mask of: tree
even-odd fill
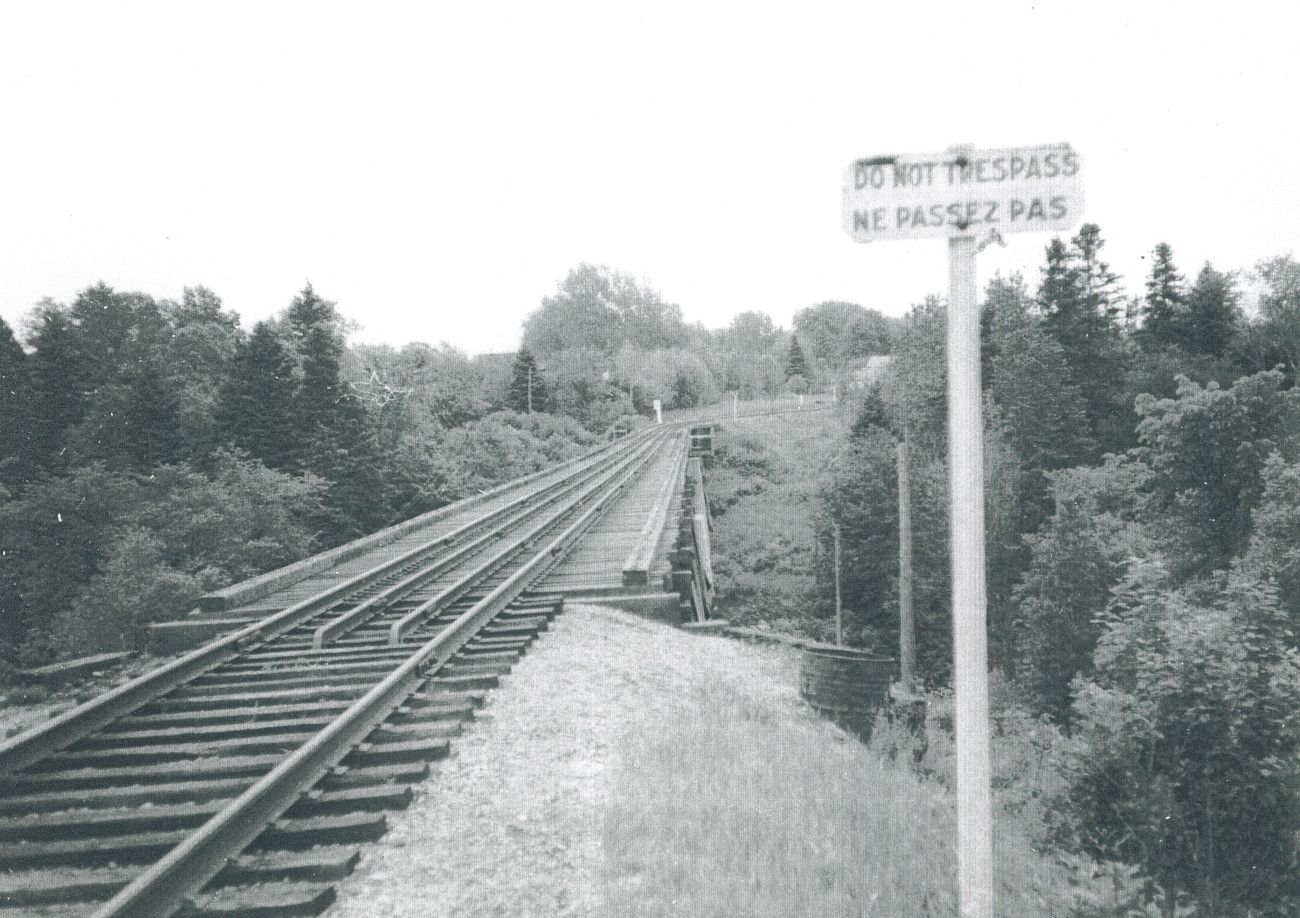
[[[229,375],[221,387],[214,412],[220,438],[275,469],[287,469],[296,450],[294,435],[294,411],[296,387],[293,361],[269,322],[258,322],[247,340],[238,345]]]
[[[1215,358],[1224,358],[1233,347],[1239,328],[1238,294],[1234,275],[1219,272],[1207,261],[1199,273],[1195,283],[1187,296],[1187,308],[1179,338],[1188,353],[1208,355]]]
[[[549,406],[549,397],[545,382],[537,368],[536,361],[531,352],[525,348],[521,348],[517,354],[512,367],[511,381],[507,396],[507,407],[517,412],[528,413],[548,411]]]
[[[913,451],[932,457],[944,457],[947,453],[946,305],[939,297],[929,295],[923,303],[915,306],[904,319],[889,372],[882,384],[882,394],[891,411],[894,429],[904,433]]]
[[[319,521],[327,544],[336,545],[378,528],[388,517],[381,499],[380,463],[375,431],[356,392],[342,379],[341,362],[344,350],[343,323],[333,302],[321,299],[308,283],[290,306],[285,317],[294,336],[301,379],[294,397],[297,438],[292,458],[294,468],[312,473],[332,483],[326,498],[326,517]]]
[[[1181,578],[1224,568],[1245,549],[1251,533],[1251,515],[1263,490],[1262,474],[1266,458],[1276,450],[1294,456],[1300,434],[1300,392],[1282,391],[1283,375],[1273,370],[1240,379],[1226,391],[1213,382],[1204,388],[1180,376],[1176,399],[1157,399],[1148,395],[1138,396],[1140,456],[1152,471],[1143,512],[1161,534],[1168,553],[1169,570]]]
[[[0,485],[19,487],[33,478],[38,467],[37,429],[28,357],[15,338],[9,325],[0,318],[0,417],[5,421],[0,426]]]
[[[1099,256],[1104,245],[1097,224],[1084,224],[1067,249],[1057,238],[1047,248],[1047,260],[1037,298],[1044,317],[1045,327],[1062,346],[1075,385],[1084,396],[1090,436],[1101,452],[1118,452],[1130,446],[1135,421],[1124,384],[1128,369],[1118,322],[1123,298],[1118,286],[1118,277]]]
[[[228,378],[240,340],[239,320],[236,314],[222,309],[222,301],[211,291],[201,286],[185,288],[180,302],[162,300],[160,307],[169,329],[169,338],[159,356],[159,369],[175,401],[182,454],[188,461],[203,464],[220,442],[220,433],[216,420],[219,392]]]
[[[1025,538],[1032,560],[1013,596],[1019,622],[1021,656],[1017,674],[1035,712],[1048,714],[1059,723],[1068,723],[1071,710],[1071,684],[1076,675],[1091,673],[1093,655],[1101,630],[1098,622],[1131,557],[1145,552],[1147,540],[1138,518],[1140,492],[1149,473],[1141,464],[1113,457],[1105,465],[1062,470],[1050,475],[1054,512],[1037,532]]]
[[[1255,274],[1266,286],[1258,301],[1262,321],[1282,354],[1290,382],[1295,383],[1297,371],[1300,367],[1300,263],[1288,254],[1261,261],[1256,265]]]
[[[890,352],[893,333],[892,322],[880,313],[852,303],[837,301],[827,301],[800,310],[795,314],[793,323],[795,332],[817,360],[832,373],[839,373],[853,360]]]
[[[1154,249],[1150,275],[1147,279],[1143,321],[1140,339],[1148,349],[1184,344],[1181,333],[1187,301],[1183,278],[1177,271],[1173,262],[1172,249],[1167,243],[1161,242]]]
[[[554,295],[544,298],[540,307],[525,318],[523,332],[523,345],[532,352],[547,357],[567,348],[588,348],[607,354],[615,353],[626,341],[641,349],[658,349],[684,346],[688,337],[679,306],[668,302],[646,281],[638,282],[631,274],[584,262],[569,271]]]
[[[788,353],[785,368],[785,376],[787,380],[792,377],[799,376],[806,380],[810,378],[809,369],[797,338],[792,336],[791,343]]]
[[[1086,403],[1071,375],[1064,348],[1045,330],[1040,319],[1030,312],[1019,275],[1008,281],[996,277],[989,285],[985,313],[988,317],[987,346],[990,356],[985,380],[989,392],[1001,412],[1018,457],[1032,470],[1049,471],[1077,465],[1093,452],[1086,423]]]
[[[30,319],[31,331],[28,337],[34,351],[28,360],[32,390],[34,448],[39,461],[47,470],[67,465],[67,459],[62,450],[65,432],[84,418],[88,395],[71,372],[77,361],[76,332],[67,310],[50,300],[43,300]]]
[[[1291,646],[1300,646],[1300,461],[1288,461],[1279,453],[1273,453],[1266,459],[1262,472],[1263,492],[1252,514],[1253,531],[1247,557],[1247,566],[1258,570],[1276,586],[1278,602],[1292,622]]]
[[[1198,915],[1286,914],[1286,901],[1298,892],[1295,871],[1300,816],[1300,665],[1282,635],[1289,623],[1279,610],[1273,588],[1250,569],[1234,568],[1218,596],[1208,601],[1201,590],[1172,590],[1158,561],[1133,565],[1103,618],[1092,677],[1076,681],[1074,715],[1078,751],[1065,806],[1075,817],[1075,834],[1088,854],[1133,862],[1147,880],[1146,902],[1160,901],[1162,913],[1173,918],[1183,893],[1195,900]]]

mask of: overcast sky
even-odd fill
[[[645,278],[692,321],[722,327],[739,311],[759,308],[788,328],[795,310],[826,299],[850,300],[895,315],[948,283],[942,240],[856,244],[841,229],[841,173],[853,159],[873,154],[939,151],[956,142],[990,148],[1067,141],[1082,155],[1088,219],[1101,225],[1107,256],[1131,293],[1141,293],[1147,253],[1163,239],[1189,277],[1209,258],[1221,269],[1248,268],[1263,257],[1296,250],[1300,232],[1293,14],[1281,4],[802,3],[795,4],[606,3],[272,4],[7,3],[0,8],[0,315],[15,327],[41,297],[66,302],[94,282],[176,299],[185,286],[207,285],[250,325],[285,308],[306,280],[361,326],[355,341],[446,341],[473,353],[514,349],[522,319],[580,261],[600,262]],[[979,256],[980,278],[1020,269],[1035,286],[1048,234],[1021,234]]]

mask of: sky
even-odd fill
[[[1300,166],[1296,162],[1294,17],[1282,4],[983,3],[606,3],[165,4],[0,2],[0,316],[16,329],[42,297],[66,303],[94,282],[178,300],[185,286],[207,286],[248,326],[283,310],[307,281],[358,325],[354,341],[448,343],[471,354],[515,349],[522,321],[580,261],[602,264],[646,280],[691,321],[722,328],[740,311],[760,309],[787,328],[797,310],[825,300],[847,300],[896,316],[947,285],[947,247],[941,239],[856,243],[841,229],[841,173],[858,157],[943,150],[954,143],[994,149],[1068,141],[1082,158],[1087,220],[1099,224],[1110,264],[1130,294],[1141,294],[1151,250],[1165,240],[1183,273],[1193,277],[1207,259],[1220,269],[1250,269],[1259,259],[1296,251],[1300,235]],[[1021,270],[1034,288],[1050,233],[1021,233],[979,254],[979,279]]]

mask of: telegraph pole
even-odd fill
[[[906,435],[897,447],[897,472],[899,495],[899,583],[901,680],[905,689],[911,692],[915,682],[915,631],[913,611],[912,572],[912,539],[910,489],[908,465],[908,450]]]

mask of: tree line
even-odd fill
[[[596,435],[567,418],[509,412],[500,359],[473,360],[447,346],[346,346],[347,321],[308,284],[281,314],[246,331],[212,291],[188,287],[177,302],[97,285],[81,292],[69,306],[45,300],[30,314],[23,347],[10,327],[0,320],[0,673],[64,656],[145,646],[147,624],[188,612],[198,596],[575,455],[596,442]]]
[[[1295,387],[1300,327],[1300,267],[1289,254],[1259,263],[1254,273],[1260,289],[1258,309],[1248,316],[1240,304],[1241,277],[1205,264],[1190,282],[1178,271],[1169,245],[1155,246],[1143,296],[1128,298],[1105,261],[1099,227],[1088,223],[1073,239],[1049,244],[1035,290],[1020,275],[994,278],[981,303],[990,661],[1022,710],[1062,738],[1061,753],[1045,766],[1058,769],[1066,792],[1055,803],[1051,842],[1140,868],[1145,901],[1169,915],[1189,903],[1201,914],[1285,914],[1296,902],[1300,813],[1300,390]],[[896,443],[907,440],[911,461],[918,666],[928,687],[942,688],[952,676],[944,306],[933,297],[906,316],[887,378],[863,397],[836,474],[821,494],[819,600],[826,616],[832,594],[831,531],[838,524],[844,538],[842,586],[856,642],[887,652],[898,646]]]
[[[723,390],[756,397],[832,378],[887,337],[884,317],[851,304],[825,304],[800,313],[807,358],[795,338],[759,312],[743,313],[723,331],[685,324],[679,307],[626,273],[584,263],[573,269],[525,320],[520,351],[472,358],[446,345],[348,345],[349,320],[308,283],[279,314],[246,330],[216,294],[202,287],[186,288],[176,301],[96,284],[67,304],[44,300],[29,314],[21,334],[0,320],[0,673],[69,656],[146,646],[148,624],[185,613],[201,595],[575,455],[604,437],[621,417],[653,414],[653,402],[680,409],[716,401]],[[847,318],[863,331],[850,339],[831,328]]]

